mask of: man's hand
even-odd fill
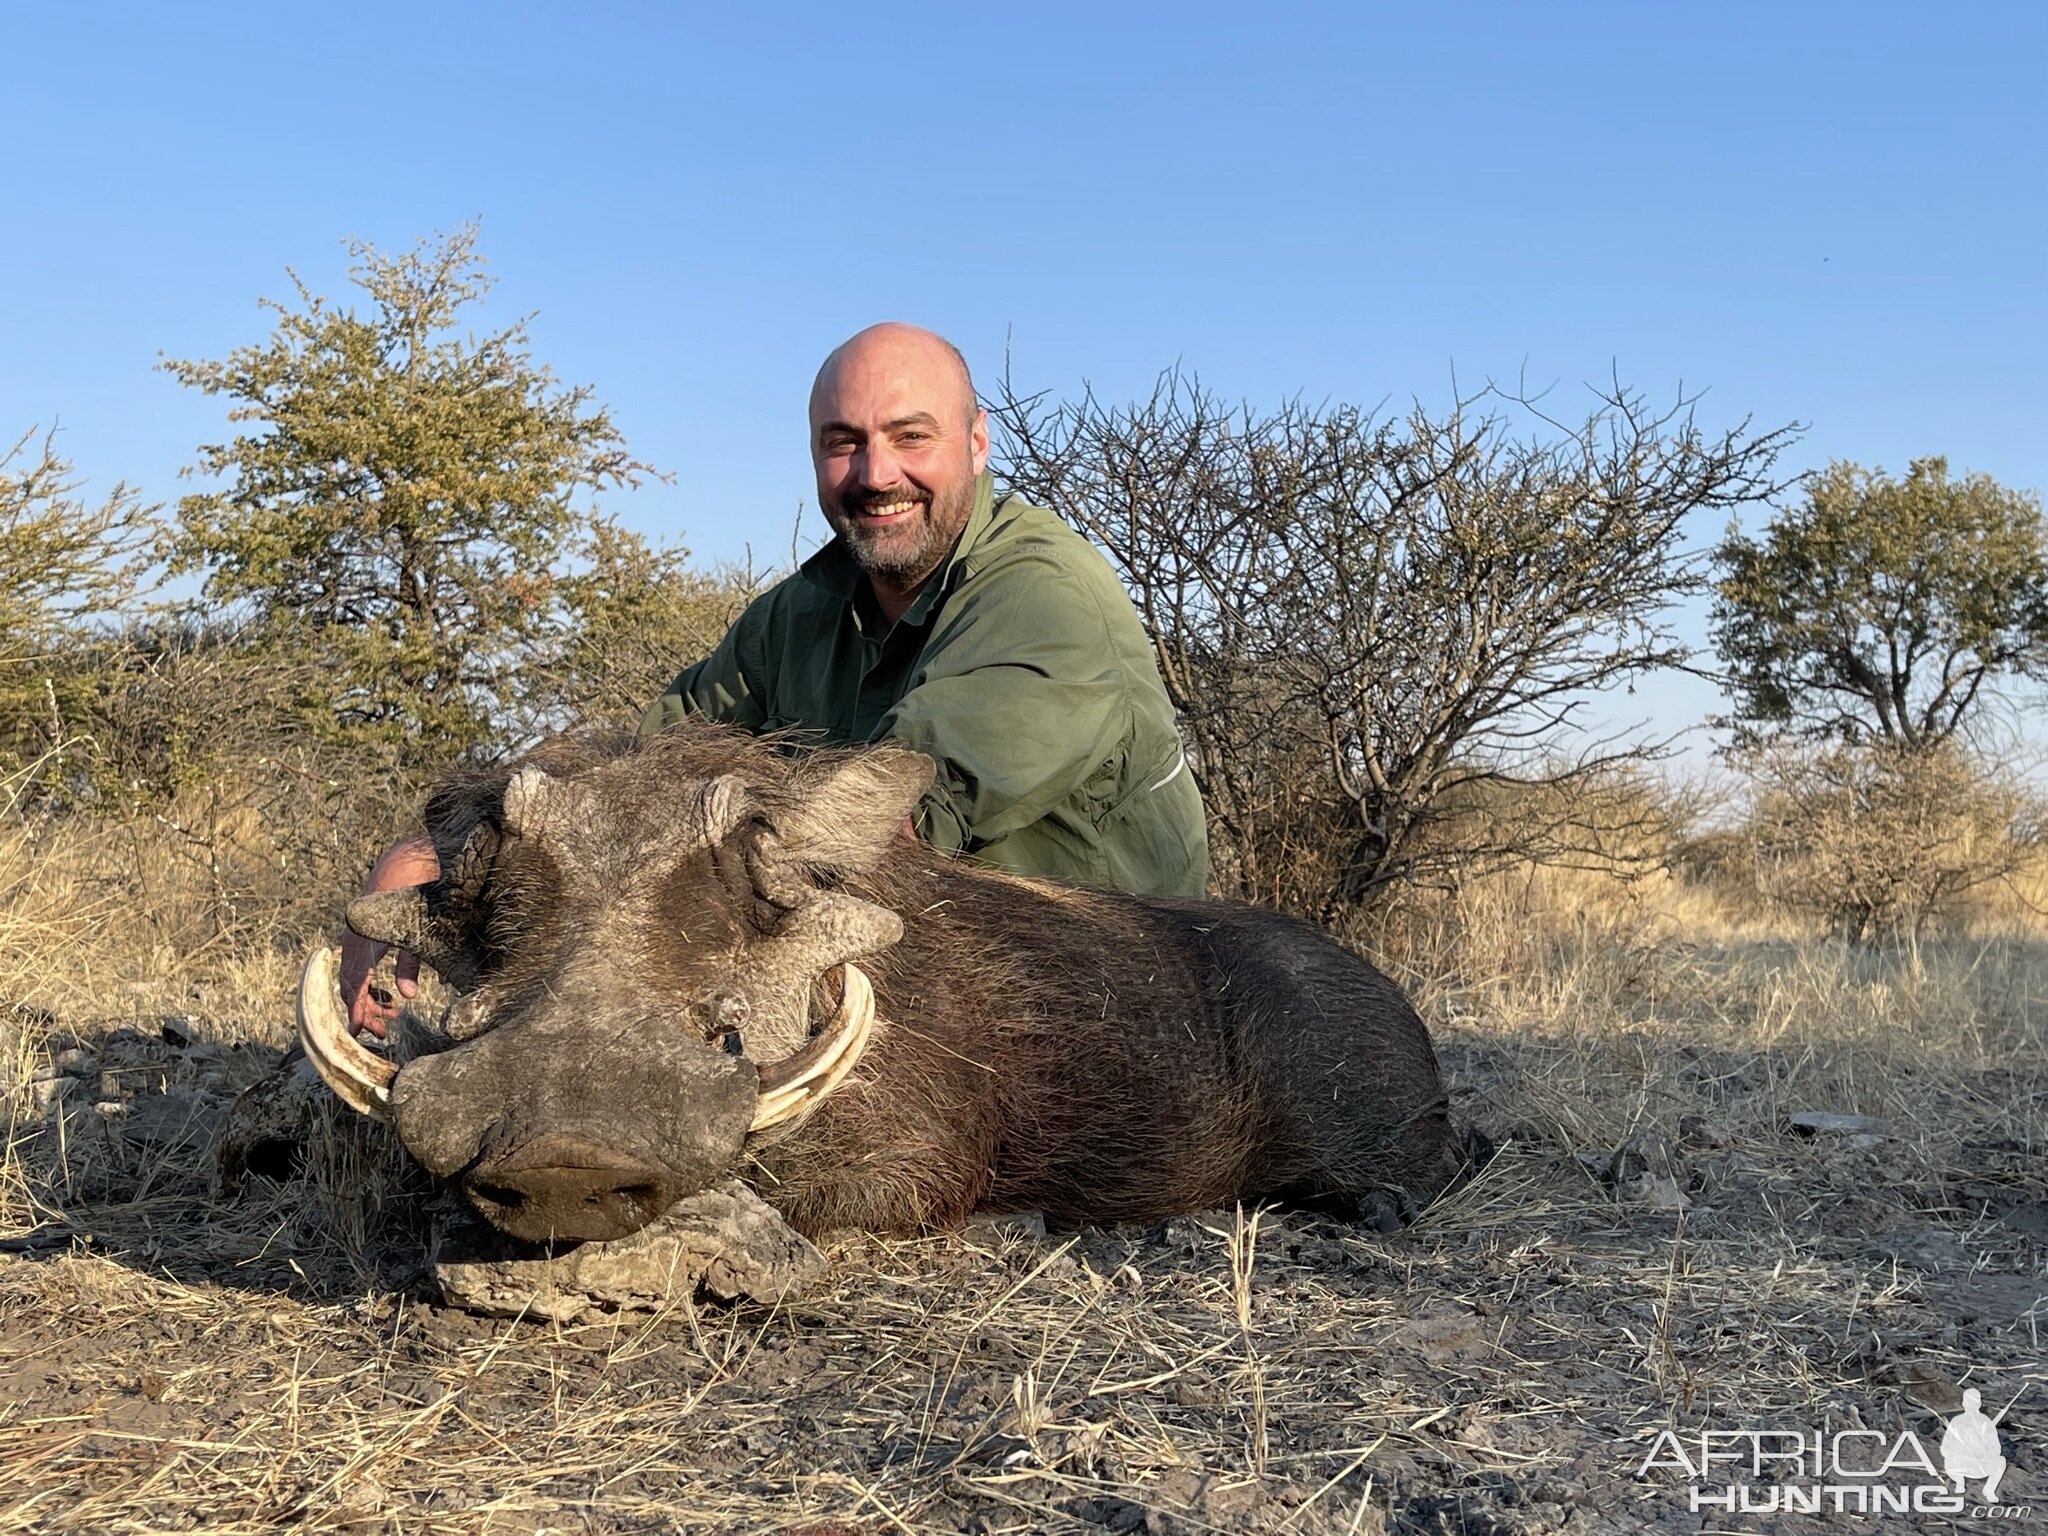
[[[396,1018],[397,1006],[388,993],[370,983],[371,974],[389,946],[357,935],[351,929],[342,940],[339,964],[339,985],[352,1028],[383,1036],[389,1023]],[[430,882],[439,876],[439,865],[432,844],[422,838],[398,842],[381,856],[365,881],[363,894]],[[395,962],[396,986],[400,997],[410,998],[417,994],[418,958],[401,950]]]

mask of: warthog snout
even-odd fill
[[[674,1171],[576,1136],[542,1135],[513,1149],[508,1155],[479,1164],[462,1181],[469,1200],[495,1225],[518,1236],[540,1239],[609,1240],[637,1231],[693,1188]]]
[[[512,1235],[533,1240],[610,1240],[637,1231],[678,1200],[723,1177],[739,1159],[749,1137],[803,1116],[845,1079],[861,1059],[875,1024],[873,991],[864,973],[850,964],[841,968],[836,1006],[817,1035],[800,1050],[763,1068],[729,1047],[706,1044],[684,1020],[657,1011],[621,1014],[577,993],[506,1011],[488,1029],[399,1066],[350,1037],[334,988],[335,954],[323,947],[308,960],[299,995],[300,1039],[316,1069],[352,1106],[393,1124],[411,1156],[434,1174],[452,1179],[486,1218]]]
[[[469,1200],[493,1223],[514,1236],[534,1240],[604,1240],[629,1234],[652,1220],[676,1200],[718,1179],[737,1161],[756,1109],[759,1079],[752,1064],[665,1029],[592,1030],[587,1019],[538,1018],[508,1025],[404,1067],[390,1086],[391,1117],[408,1150],[431,1172],[455,1179]]]

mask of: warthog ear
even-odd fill
[[[936,764],[924,755],[900,747],[884,746],[855,753],[826,755],[800,782],[796,806],[776,818],[776,830],[783,850],[807,864],[843,870],[869,871],[881,862],[901,823],[910,815],[935,776]]]

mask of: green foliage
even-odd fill
[[[71,464],[56,453],[53,433],[40,438],[25,432],[0,459],[0,770],[9,775],[54,771],[53,759],[71,742],[82,683],[65,661],[83,625],[133,595],[138,581],[138,550],[153,527],[154,508],[144,506],[131,488],[117,484],[97,507],[79,499]]]
[[[1716,646],[1732,674],[1738,740],[1752,741],[1783,733],[1920,743],[1945,740],[1962,725],[2003,677],[2048,677],[2048,541],[2038,498],[1977,474],[1951,479],[1944,458],[1914,460],[1903,480],[1837,462],[1812,479],[1804,505],[1776,515],[1757,541],[1732,528],[1716,554],[1722,568],[1712,622]]]
[[[656,544],[606,518],[594,518],[578,547],[576,567],[556,584],[561,619],[545,643],[527,662],[522,734],[531,737],[553,730],[603,726],[631,726],[683,665],[708,653],[763,583],[751,570],[701,571],[690,566],[688,549],[672,544]]]
[[[466,308],[489,292],[472,225],[393,257],[352,242],[353,280],[370,302],[365,313],[334,307],[293,278],[298,304],[264,303],[277,317],[273,334],[218,361],[170,360],[162,365],[184,384],[231,400],[230,420],[248,427],[229,442],[201,447],[197,470],[226,484],[180,500],[177,529],[166,550],[172,572],[203,571],[210,602],[251,607],[275,642],[319,650],[325,671],[303,700],[309,721],[342,741],[401,743],[427,757],[480,748],[519,700],[519,656],[542,642],[556,615],[560,565],[589,522],[579,494],[637,481],[648,467],[629,456],[608,412],[583,388],[564,388],[530,356],[525,319],[479,337],[456,330]]]
[[[97,825],[120,851],[91,900],[122,905],[173,949],[221,939],[249,945],[330,925],[371,859],[412,816],[432,770],[393,744],[337,741],[315,728],[305,702],[326,681],[327,667],[317,647],[265,630],[214,623],[194,608],[159,609],[143,619],[68,633],[44,658],[70,751],[48,754],[12,784],[4,806],[40,830]],[[167,907],[161,896],[172,889],[184,894]],[[0,835],[20,822],[0,815]]]

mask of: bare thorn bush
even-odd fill
[[[1598,839],[1568,817],[1500,823],[1465,814],[1475,797],[1502,787],[1582,783],[1655,756],[1652,746],[1619,738],[1565,745],[1592,695],[1687,657],[1667,620],[1671,606],[1703,581],[1681,544],[1687,518],[1763,500],[1782,486],[1774,467],[1791,431],[1707,433],[1684,398],[1661,410],[1620,385],[1597,392],[1585,417],[1566,423],[1524,395],[1490,388],[1434,414],[1420,406],[1391,421],[1350,405],[1231,409],[1191,376],[1171,371],[1138,403],[1048,403],[1001,382],[993,408],[1005,473],[1020,490],[1069,519],[1110,555],[1145,620],[1210,813],[1214,878],[1221,891],[1331,920],[1399,894],[1531,860],[1594,851]]]

